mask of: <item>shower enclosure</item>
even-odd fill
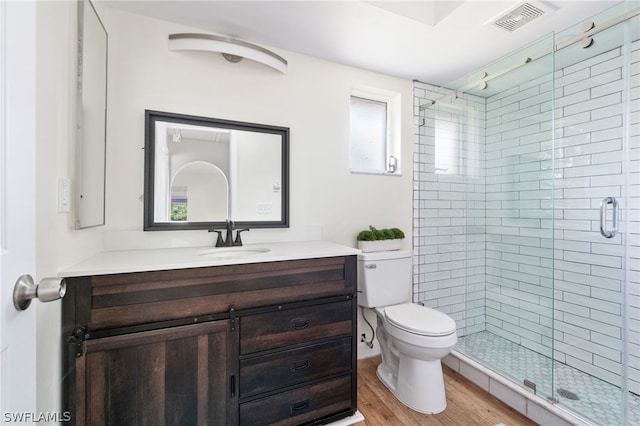
[[[577,418],[599,425],[640,425],[640,10],[638,2],[625,2],[561,33],[552,34],[442,88],[415,82],[416,145],[414,159],[414,299],[453,316],[459,326],[460,342],[454,350]]]

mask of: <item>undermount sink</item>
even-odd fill
[[[267,253],[271,250],[267,248],[232,247],[220,247],[218,248],[214,248],[201,251],[197,253],[198,256],[202,256],[210,258],[227,260],[234,259],[240,259],[262,254]]]

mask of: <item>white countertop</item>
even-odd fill
[[[64,277],[71,277],[164,270],[253,263],[352,255],[360,253],[358,249],[353,248],[326,241],[304,241],[257,244],[246,244],[241,247],[230,248],[226,247],[215,248],[210,246],[200,247],[149,249],[106,251],[68,268],[59,271],[58,275]],[[246,251],[268,249],[265,253],[250,254],[245,257],[237,257],[233,251]],[[213,253],[214,257],[198,254],[203,252]]]

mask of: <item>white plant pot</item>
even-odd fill
[[[402,247],[402,239],[390,239],[386,240],[364,241],[358,241],[358,248],[363,252],[374,252],[385,251],[400,250]]]

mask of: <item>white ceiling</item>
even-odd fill
[[[617,1],[610,0],[590,1],[573,0],[533,1],[528,2],[552,11],[511,33],[486,23],[523,2],[501,0],[435,1],[431,0],[397,1],[357,1],[353,0],[327,1],[296,0],[286,1],[259,0],[255,1],[157,0],[117,1],[97,0],[105,5],[197,28],[204,32],[234,37],[269,48],[286,57],[282,49],[399,77],[441,85],[459,78],[553,31],[560,31],[581,23],[599,12],[614,5]]]

